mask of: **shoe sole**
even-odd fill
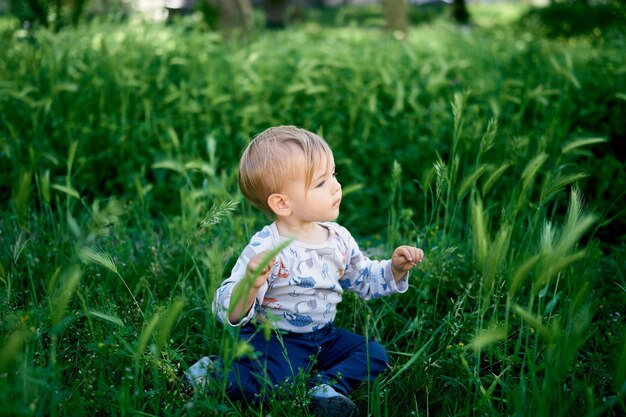
[[[359,417],[359,411],[356,405],[349,399],[343,396],[334,396],[336,397],[324,398],[312,398],[311,403],[310,410],[315,417]]]

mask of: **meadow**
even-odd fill
[[[254,134],[274,124],[295,124],[322,134],[333,148],[344,196],[339,222],[349,228],[372,257],[385,258],[398,243],[413,243],[427,254],[406,293],[368,302],[345,295],[336,324],[381,340],[390,351],[392,370],[352,394],[365,416],[617,416],[626,413],[626,334],[624,330],[626,279],[624,125],[626,118],[626,32],[597,29],[576,37],[549,37],[530,21],[522,25],[504,9],[473,7],[480,25],[465,29],[440,19],[412,28],[406,37],[392,36],[374,28],[301,24],[276,32],[259,32],[242,41],[226,38],[183,20],[172,24],[96,21],[57,32],[20,30],[12,20],[0,27],[0,416],[147,416],[306,416],[306,389],[300,380],[262,406],[231,402],[224,394],[198,398],[191,408],[177,380],[198,357],[217,353],[228,361],[251,353],[232,330],[218,323],[210,308],[214,293],[252,234],[268,221],[244,201],[237,188],[236,168],[240,151]]]

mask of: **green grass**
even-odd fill
[[[55,33],[2,30],[0,56],[0,196],[5,203],[0,210],[0,396],[4,415],[200,415],[301,416],[306,399],[301,381],[262,407],[233,403],[222,394],[202,399],[190,410],[176,389],[179,374],[202,355],[219,354],[229,361],[247,351],[234,332],[217,323],[210,308],[213,295],[247,240],[266,221],[241,199],[236,183],[236,163],[249,137],[271,124],[293,123],[321,133],[333,147],[346,198],[340,219],[370,253],[386,258],[397,243],[413,243],[425,249],[426,261],[412,276],[409,292],[367,303],[346,295],[336,323],[384,342],[392,356],[392,371],[355,391],[353,398],[371,416],[442,415],[487,416],[619,415],[625,413],[626,349],[623,309],[626,294],[623,195],[626,179],[617,146],[621,126],[610,121],[620,116],[626,92],[626,64],[622,38],[614,34],[600,42],[595,34],[555,41],[504,23],[462,30],[439,20],[414,28],[403,42],[371,30],[301,26],[283,32],[259,33],[242,45],[181,24],[169,25],[95,23]]]

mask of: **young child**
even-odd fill
[[[237,399],[253,399],[276,386],[294,379],[299,373],[311,376],[309,382],[310,410],[315,416],[345,416],[358,415],[358,407],[346,396],[361,382],[374,379],[388,368],[388,356],[381,344],[332,325],[344,291],[353,291],[365,300],[408,290],[408,271],[423,259],[423,250],[409,246],[395,248],[390,260],[374,261],[364,256],[349,231],[334,222],[338,217],[342,194],[341,186],[336,177],[333,154],[327,143],[318,135],[293,126],[280,126],[266,130],[254,138],[243,152],[239,169],[239,182],[242,193],[255,206],[275,221],[255,234],[238,259],[230,275],[217,291],[214,306],[220,321],[229,326],[241,326],[240,335],[255,349],[255,357],[236,361],[227,377],[229,397]],[[204,387],[216,365],[205,356],[185,373],[193,388]],[[268,321],[275,330],[268,339],[256,329],[255,324]],[[261,264],[267,253],[288,241],[287,245],[269,264]],[[243,295],[234,296],[239,285],[244,287]],[[254,279],[254,271],[260,274]]]

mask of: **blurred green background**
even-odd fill
[[[295,124],[323,135],[333,147],[344,194],[340,219],[372,257],[388,257],[395,244],[408,243],[423,247],[427,257],[407,293],[367,303],[346,294],[336,323],[383,341],[392,355],[392,371],[353,394],[363,414],[375,416],[438,415],[488,416],[623,415],[626,390],[625,293],[625,227],[626,7],[619,1],[494,2],[218,1],[177,3],[17,0],[0,2],[0,304],[0,398],[3,415],[306,415],[305,383],[296,380],[287,395],[278,394],[262,406],[231,402],[223,393],[197,399],[191,408],[177,389],[181,371],[206,353],[231,358],[249,354],[232,330],[217,324],[210,307],[214,293],[252,233],[268,221],[243,201],[235,183],[238,155],[253,135],[274,124]]]

